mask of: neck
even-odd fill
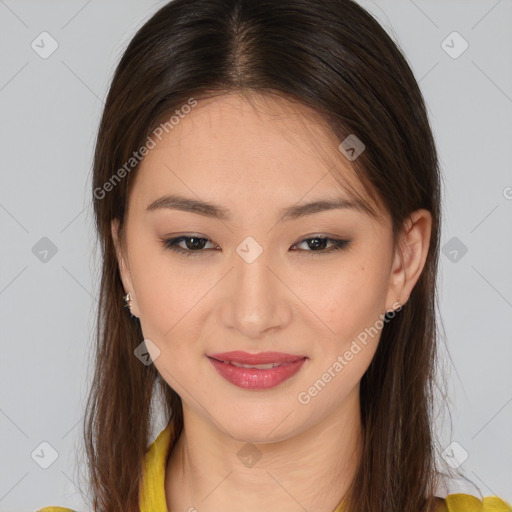
[[[359,389],[355,388],[339,408],[309,428],[278,442],[258,443],[247,443],[234,440],[217,428],[215,422],[210,422],[184,407],[184,428],[168,460],[166,475],[166,495],[169,512],[185,511],[216,512],[227,512],[243,510],[247,512],[302,512],[309,509],[318,512],[333,512],[339,504],[353,480],[362,451],[362,433],[359,404]]]

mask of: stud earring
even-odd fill
[[[136,316],[132,314],[131,308],[132,304],[132,298],[130,293],[128,292],[127,294],[123,296],[123,298],[125,302],[124,307],[127,307],[129,310],[131,319],[132,318],[137,318]]]
[[[391,314],[392,312],[394,317],[395,310],[396,311],[402,308],[402,304],[400,302],[400,297],[397,297],[397,299],[395,303],[392,305],[394,306],[398,304],[398,307],[395,308],[393,307],[389,310],[385,313],[387,314]]]
[[[130,294],[129,292],[124,296],[123,297],[125,303],[124,307],[127,307],[131,309],[131,301],[132,299]]]

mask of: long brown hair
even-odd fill
[[[437,475],[432,425],[437,329],[436,280],[440,230],[440,180],[436,150],[422,94],[410,68],[400,50],[374,18],[352,0],[174,0],[155,13],[134,36],[121,59],[113,77],[97,136],[93,173],[93,199],[96,225],[102,252],[102,271],[98,314],[95,368],[84,425],[91,495],[95,511],[137,512],[143,459],[148,445],[154,412],[151,406],[153,394],[160,391],[166,419],[174,418],[176,437],[183,427],[181,399],[161,377],[153,365],[143,365],[133,354],[143,338],[139,322],[123,307],[123,289],[111,233],[111,220],[119,219],[122,236],[127,197],[138,165],[133,156],[163,120],[191,101],[232,91],[274,94],[297,101],[320,113],[341,142],[351,133],[365,143],[365,150],[352,166],[376,204],[390,212],[395,240],[410,212],[423,207],[432,214],[431,240],[424,269],[404,308],[384,325],[375,357],[361,381],[360,398],[364,437],[362,458],[346,501],[349,512],[425,512],[432,508]]]

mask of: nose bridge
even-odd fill
[[[229,294],[224,305],[222,319],[225,326],[238,330],[246,338],[257,338],[272,330],[284,326],[291,318],[286,299],[286,293],[280,281],[273,273],[277,271],[272,268],[275,261],[271,252],[266,250],[252,237],[248,237],[239,244],[233,256],[233,270],[231,274],[233,281]]]

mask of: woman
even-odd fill
[[[388,35],[368,13],[351,0],[313,1],[175,0],[160,9],[135,35],[118,66],[107,98],[96,146],[93,181],[95,216],[103,254],[96,371],[87,409],[86,434],[93,511],[282,511],[348,512],[512,510],[503,500],[458,494],[443,499],[435,495],[444,470],[436,464],[432,417],[436,353],[436,281],[440,225],[440,180],[436,150],[423,99],[410,67]],[[152,398],[160,391],[168,424],[147,451],[153,417]]]

